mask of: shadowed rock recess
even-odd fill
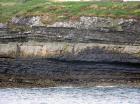
[[[0,28],[0,86],[3,87],[30,87],[35,86],[39,87],[54,86],[70,85],[75,86],[91,86],[104,85],[133,86],[140,87],[140,21],[135,19],[114,19],[110,18],[90,17],[80,17],[80,19],[76,21],[58,22],[46,26],[42,25],[41,21],[36,20],[41,24],[41,26],[29,25],[28,20],[31,22],[31,20],[21,19],[26,21],[26,23],[18,20],[14,25],[20,26],[29,27],[27,30],[14,30],[3,24]]]

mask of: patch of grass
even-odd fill
[[[25,2],[21,2],[21,0],[0,0],[0,22],[6,22],[9,20],[14,16],[28,16],[37,15],[41,15],[45,17],[49,17],[49,16],[55,20],[55,21],[64,20],[70,19],[74,17],[87,16],[102,16],[106,17],[108,16],[117,18],[119,17],[123,17],[130,18],[135,17],[139,18],[140,14],[140,2],[51,2],[47,0],[28,0]],[[47,19],[44,19],[44,22],[48,23]],[[53,21],[52,19],[51,22]]]

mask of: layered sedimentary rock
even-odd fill
[[[0,32],[0,57],[5,59],[1,59],[0,70],[2,83],[4,79],[8,83],[15,83],[17,82],[29,84],[37,84],[41,86],[51,83],[51,85],[60,84],[69,84],[94,85],[107,82],[110,83],[121,83],[119,84],[129,83],[133,85],[139,85],[140,77],[140,28],[140,24],[139,20],[133,19],[114,19],[110,18],[90,17],[82,17],[76,21],[61,22],[57,22],[53,24],[45,26],[38,26],[41,21],[34,22],[38,25],[31,24],[33,19],[27,18],[20,20],[16,21],[16,19],[12,21],[16,25],[20,26],[24,25],[31,28],[23,31],[19,30],[14,31],[4,25],[1,25]],[[11,76],[4,76],[9,75]]]
[[[16,43],[0,44],[0,54],[1,58],[24,58],[53,58],[61,60],[70,60],[89,61],[94,61],[96,62],[101,61],[115,62],[113,61],[122,62],[134,62],[139,63],[140,61],[139,57],[140,51],[140,46],[121,45],[104,44],[94,43],[75,43],[57,42],[50,42],[46,43],[40,42],[27,42],[23,43]]]

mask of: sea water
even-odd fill
[[[106,87],[102,86],[98,86],[96,87],[85,88],[79,87],[80,88],[67,87],[63,87],[45,88],[1,88],[0,91],[0,104],[140,104],[140,88],[127,88],[121,87],[123,88],[110,86]]]

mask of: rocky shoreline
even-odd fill
[[[23,28],[13,30],[13,29],[5,25],[0,25],[0,87],[24,87],[26,86],[31,87],[36,87],[59,86],[63,85],[84,86],[109,85],[130,86],[135,86],[140,87],[140,34],[140,24],[139,20],[133,19],[115,19],[111,18],[91,17],[86,17],[82,16],[79,20],[75,21],[58,22],[45,26],[40,22],[38,17],[28,18],[13,18],[10,24],[17,26],[24,26],[24,30]]]

